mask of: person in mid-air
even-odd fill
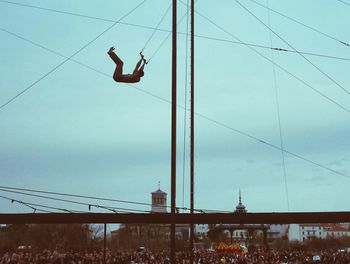
[[[113,47],[111,47],[108,52],[107,52],[111,59],[115,62],[116,66],[116,68],[113,75],[113,78],[116,82],[133,83],[139,82],[142,76],[144,76],[144,68],[147,63],[142,53],[140,53],[141,58],[140,59],[137,63],[134,70],[132,74],[123,74],[123,66],[124,64],[122,60],[118,57],[114,51],[116,49]]]

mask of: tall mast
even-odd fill
[[[176,83],[177,75],[177,0],[173,0],[172,28],[172,103],[171,126],[171,214],[175,217],[176,209],[176,130],[177,126],[176,124],[177,90],[177,81]],[[175,223],[171,223],[170,240],[170,258],[171,264],[175,264]]]
[[[190,150],[190,161],[191,159],[190,168],[190,211],[192,215],[194,212],[194,0],[191,0],[191,132],[190,139],[191,137]],[[193,264],[194,262],[193,245],[194,247],[194,226],[193,222],[190,226],[190,263]]]

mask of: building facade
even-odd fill
[[[345,237],[350,237],[350,229],[346,228],[346,224],[333,224],[327,223],[329,224],[314,223],[316,224],[290,224],[289,231],[288,235],[289,241],[296,241],[303,242],[307,240],[314,239],[340,238]]]

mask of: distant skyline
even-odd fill
[[[171,37],[167,39],[171,26],[171,1],[145,0],[101,3],[97,1],[0,1],[1,74],[0,87],[0,174],[2,186],[102,197],[151,204],[150,193],[158,189],[158,184],[170,197]],[[195,208],[214,210],[233,211],[238,202],[238,194],[241,189],[244,206],[251,212],[314,211],[349,211],[350,163],[350,91],[349,66],[350,60],[349,17],[350,6],[339,1],[321,0],[317,2],[264,0],[224,0],[220,2],[200,0],[196,1],[195,35]],[[178,52],[177,207],[189,207],[189,110],[190,100],[189,69],[189,40],[185,35],[188,24],[185,1],[178,1]],[[0,213],[32,212],[31,208],[20,203],[11,203],[11,199],[31,203],[73,210],[88,211],[87,206],[3,191],[0,186]],[[115,46],[117,54],[125,61],[125,71],[132,71],[143,47],[146,58],[151,58],[141,82],[130,86],[113,80],[114,64],[106,53],[111,46]],[[73,200],[133,210],[151,210],[148,205],[69,198]],[[105,209],[91,208],[98,213]]]

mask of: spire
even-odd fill
[[[242,203],[241,191],[239,188],[239,202],[237,206],[236,207],[235,212],[238,213],[246,213],[247,211],[245,207]]]
[[[160,190],[160,181],[158,181],[158,190]]]

